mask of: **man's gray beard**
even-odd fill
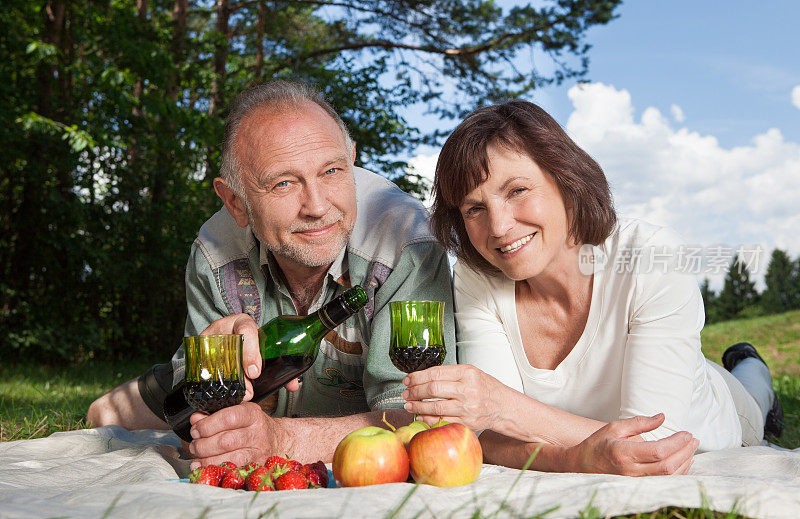
[[[301,245],[287,244],[282,244],[276,247],[271,245],[263,240],[252,224],[254,221],[252,212],[249,204],[245,201],[245,207],[252,231],[256,237],[273,255],[280,256],[303,266],[308,267],[319,267],[331,264],[337,257],[343,248],[346,246],[353,229],[354,224],[348,229],[331,239],[331,247],[327,250],[331,252],[315,252]],[[341,221],[344,216],[339,210],[337,220]],[[295,231],[300,229],[290,229],[290,232]]]
[[[341,251],[346,246],[353,227],[331,239],[331,247],[324,252],[313,251],[308,248],[301,245],[285,244],[275,247],[265,243],[265,247],[276,256],[280,256],[306,267],[319,267],[331,264],[337,257]]]

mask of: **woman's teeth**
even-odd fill
[[[533,233],[510,244],[499,248],[502,253],[507,253],[512,252],[517,250],[531,240],[535,233]]]

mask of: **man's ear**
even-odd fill
[[[228,211],[240,227],[245,227],[250,223],[247,214],[244,202],[227,184],[223,178],[218,177],[213,180],[213,185],[216,192],[223,202]]]
[[[356,156],[356,145],[354,141],[352,144],[352,151],[351,164],[354,164]]]

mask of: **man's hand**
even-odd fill
[[[659,414],[652,417],[638,416],[631,418],[614,421],[601,428],[581,443],[567,450],[567,457],[572,471],[579,472],[616,474],[634,476],[686,474],[693,463],[693,455],[699,443],[690,433],[683,431],[657,441],[643,441],[638,435],[658,428],[664,422],[664,414]]]
[[[252,461],[263,463],[269,455],[301,454],[293,452],[292,435],[283,427],[284,422],[270,417],[256,404],[247,402],[223,409],[211,415],[196,413],[191,416],[190,421],[193,425],[191,431],[193,439],[188,449],[195,460],[192,464],[192,468],[202,465],[219,464],[225,461],[230,461],[240,467]]]
[[[259,347],[259,328],[250,315],[242,313],[228,316],[217,320],[210,324],[200,335],[231,334],[240,334],[244,335],[243,348],[243,366],[248,379],[252,380],[258,377],[261,372],[262,362]],[[253,393],[252,384],[246,379],[246,394],[243,401],[248,401],[252,399]],[[290,391],[296,391],[299,387],[299,379],[295,379],[283,386]]]

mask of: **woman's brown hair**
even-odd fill
[[[569,231],[576,243],[598,245],[611,234],[617,219],[607,179],[599,165],[568,136],[557,122],[540,107],[527,101],[516,100],[502,104],[483,108],[473,112],[457,127],[444,144],[437,162],[434,184],[434,200],[431,219],[432,232],[443,246],[473,269],[487,273],[499,272],[472,245],[468,237],[459,207],[467,195],[488,178],[488,163],[487,148],[497,146],[526,155],[555,181],[566,207],[572,207],[572,218]]]

